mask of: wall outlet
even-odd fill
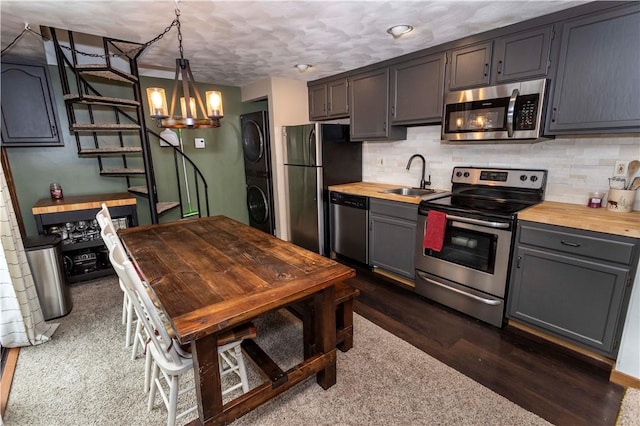
[[[376,160],[376,164],[379,166],[383,166],[384,164],[384,158],[379,158]]]
[[[628,166],[629,162],[623,160],[619,160],[615,162],[614,173],[614,177],[627,177]]]
[[[205,139],[203,138],[195,138],[195,148],[205,148]]]

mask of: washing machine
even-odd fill
[[[270,139],[268,123],[268,115],[267,111],[259,111],[241,115],[241,129],[243,152],[246,175],[257,175],[271,177],[270,148]]]
[[[273,194],[271,180],[265,176],[247,175],[246,181],[247,187],[247,204],[250,226],[261,230],[275,236],[275,223],[273,201]]]

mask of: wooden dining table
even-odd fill
[[[181,344],[190,344],[193,355],[199,418],[191,424],[224,424],[230,422],[314,374],[319,385],[326,390],[336,383],[335,284],[356,275],[353,269],[224,216],[214,216],[124,229],[119,234],[132,260],[151,289]],[[314,345],[301,363],[284,371],[252,340],[243,341],[242,346],[248,356],[261,368],[265,382],[223,405],[217,348],[218,335],[264,314],[309,298],[313,300]]]

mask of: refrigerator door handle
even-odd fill
[[[309,163],[307,163],[311,166],[315,166],[317,164],[317,160],[314,158],[316,143],[316,138],[315,125],[310,131],[308,135],[307,143],[308,157]]]

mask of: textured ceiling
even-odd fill
[[[270,76],[307,80],[312,80],[349,70],[488,30],[586,3],[581,1],[412,1],[211,1],[181,0],[180,5],[185,58],[190,60],[196,81],[239,86]],[[147,42],[162,32],[174,18],[175,2],[166,0],[146,1],[0,0],[2,49],[22,31],[26,23],[37,32],[40,25],[138,42]],[[149,47],[139,60],[141,74],[146,68],[173,72],[178,51],[177,31],[174,27],[166,36]],[[18,55],[43,55],[42,43],[35,34],[26,33],[9,52]],[[416,28],[411,33],[396,40],[386,33],[386,28],[396,24],[409,24]],[[312,70],[301,73],[293,67],[298,63],[312,64]]]

